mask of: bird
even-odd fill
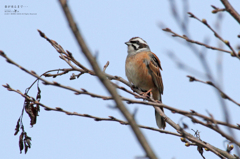
[[[152,52],[151,51],[149,46],[146,41],[139,37],[134,37],[125,43],[129,49],[127,50],[128,54],[125,63],[125,71],[128,81],[135,87],[145,92],[151,92],[152,94],[153,99],[162,102],[162,100],[161,96],[163,93],[163,88],[164,90],[162,78],[160,70],[162,70],[161,64],[159,58]],[[158,113],[155,108],[155,115],[157,126],[161,129],[165,129],[166,125],[165,119]],[[163,111],[163,109],[161,106],[161,110]]]

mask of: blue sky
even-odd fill
[[[98,54],[97,60],[102,68],[107,61],[111,63],[105,72],[125,78],[125,61],[127,54],[127,48],[124,42],[128,41],[131,37],[138,36],[146,40],[153,52],[159,57],[163,69],[162,73],[164,85],[163,103],[184,110],[194,110],[207,116],[206,110],[213,114],[215,119],[223,120],[223,114],[215,90],[209,86],[199,83],[190,83],[186,75],[196,75],[179,69],[173,61],[167,56],[167,52],[171,51],[186,64],[204,73],[203,67],[191,50],[186,47],[160,29],[159,24],[163,24],[179,34],[183,34],[171,14],[169,1],[117,1],[104,0],[100,1],[69,1],[69,5],[75,19],[89,47],[93,54]],[[17,120],[20,115],[24,99],[17,94],[0,87],[0,99],[1,103],[0,112],[1,138],[0,153],[1,158],[62,158],[133,158],[144,155],[144,151],[138,143],[129,126],[124,126],[114,122],[97,122],[91,119],[79,117],[68,116],[62,113],[44,111],[42,108],[36,124],[31,129],[28,115],[24,115],[24,120],[25,129],[32,138],[32,147],[27,154],[19,154],[18,137],[13,135]],[[91,68],[86,59],[82,54],[66,21],[65,17],[58,1],[36,1],[24,0],[20,1],[6,0],[0,2],[0,17],[1,21],[0,40],[0,48],[13,60],[24,67],[39,74],[51,69],[68,68],[67,64],[59,58],[58,54],[48,42],[39,36],[37,29],[41,30],[51,39],[55,40],[66,50],[72,52],[76,59],[84,65]],[[82,95],[76,96],[72,92],[51,86],[45,86],[41,84],[42,96],[41,102],[50,107],[60,107],[66,110],[102,117],[112,116],[124,119],[118,110],[109,108],[108,105],[113,105],[113,101],[105,101]],[[159,158],[187,158],[202,158],[194,147],[187,147],[176,137],[147,130],[142,130],[153,149]],[[240,61],[223,52],[223,89],[231,97],[239,102],[239,93],[240,87],[239,82],[240,74],[237,70]],[[7,83],[13,88],[23,92],[35,79],[16,67],[5,62],[4,58],[0,58],[0,85]],[[70,74],[53,79],[46,78],[50,81],[57,81],[62,84],[78,88],[82,88],[95,93],[104,95],[108,94],[96,77],[85,74],[78,79],[70,81]],[[188,10],[201,19],[205,18],[213,27],[218,15],[211,13],[212,9],[210,5],[214,5],[220,8],[224,7],[220,1],[201,0],[203,1],[190,1]],[[224,39],[229,40],[234,48],[240,43],[237,37],[239,33],[239,25],[228,13],[224,13],[221,35]],[[202,41],[207,37],[210,45],[217,46],[218,41],[207,27],[194,19],[189,19],[189,29],[193,40]],[[183,118],[184,122],[188,124],[191,129],[186,130],[193,134],[192,129],[201,131],[201,139],[224,150],[224,139],[219,135],[197,124],[192,124],[189,119]],[[138,107],[136,119],[139,124],[156,127],[153,108],[140,105],[126,105],[131,113]],[[218,80],[216,68],[217,59],[219,52],[208,50],[205,55],[215,77]],[[5,15],[5,5],[21,5],[26,6],[18,10],[23,13],[38,13],[34,15]],[[227,100],[232,124],[239,123],[239,107]],[[174,122],[179,123],[182,117],[167,110],[165,112]],[[181,17],[188,11],[182,9],[182,1],[176,1]],[[204,152],[205,158],[217,158],[210,152]],[[35,98],[37,90],[35,86],[29,93]],[[240,2],[231,0],[232,6],[240,6]],[[131,98],[135,98],[119,90],[119,94]],[[168,124],[166,130],[176,132]],[[207,78],[198,77],[203,80],[207,80]]]

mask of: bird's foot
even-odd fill
[[[151,94],[152,88],[148,90],[147,92],[143,93],[144,92],[140,93],[140,94],[145,97],[148,97],[149,92],[151,97]]]

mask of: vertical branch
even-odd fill
[[[223,53],[219,51],[218,51],[216,64],[217,68],[217,76],[218,82],[217,80],[218,84],[217,82],[219,88],[222,89],[223,89]],[[223,17],[223,14],[220,12],[217,16],[216,22],[215,23],[215,27],[218,33],[220,34],[221,30],[221,25]],[[221,49],[223,48],[223,44],[219,41],[218,42],[218,48],[222,48]]]
[[[99,79],[111,95],[113,98],[117,106],[121,112],[125,117],[129,123],[137,138],[141,145],[145,151],[147,156],[152,159],[157,159],[157,158],[147,141],[140,130],[135,121],[133,117],[126,108],[123,103],[115,88],[114,88],[106,77],[106,75],[102,72],[97,63],[95,59],[89,50],[74,20],[67,5],[66,0],[59,0],[61,4],[63,10],[68,21],[70,27],[83,53],[87,58],[96,74]]]

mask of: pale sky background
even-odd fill
[[[216,92],[212,87],[199,83],[190,83],[186,75],[195,75],[179,69],[176,65],[167,55],[167,51],[172,51],[186,64],[204,73],[203,67],[192,51],[161,30],[158,25],[163,23],[177,33],[182,34],[177,23],[172,16],[168,0],[152,1],[120,1],[103,0],[99,1],[69,1],[69,5],[75,19],[92,53],[98,52],[98,61],[102,68],[107,61],[111,63],[105,72],[125,78],[125,59],[127,55],[127,48],[124,42],[128,41],[131,37],[138,36],[147,41],[151,49],[160,58],[163,69],[162,73],[164,85],[163,103],[187,111],[191,109],[203,114],[207,115],[206,109],[214,115],[215,119],[223,120],[223,113]],[[80,117],[68,116],[62,113],[46,111],[42,108],[36,123],[33,128],[29,125],[30,121],[28,115],[24,113],[24,122],[25,130],[32,139],[32,147],[27,154],[19,154],[19,148],[18,144],[19,134],[14,136],[14,129],[21,112],[24,99],[19,95],[0,87],[0,121],[1,131],[0,158],[36,159],[51,158],[63,159],[68,158],[83,158],[94,159],[98,158],[111,159],[130,159],[146,155],[128,126],[121,125],[115,122],[97,122],[91,119]],[[51,69],[70,68],[63,60],[59,59],[58,54],[48,42],[39,36],[37,29],[41,29],[49,38],[58,42],[64,49],[72,52],[76,59],[84,65],[89,67],[87,60],[82,54],[71,31],[58,1],[2,0],[0,4],[0,16],[1,22],[0,37],[0,48],[13,60],[24,67],[39,74]],[[124,119],[118,110],[109,108],[108,105],[113,105],[113,101],[104,101],[100,99],[95,99],[85,95],[76,96],[72,92],[51,86],[40,85],[42,96],[41,102],[50,107],[60,107],[66,110],[101,117],[113,116],[120,119]],[[178,137],[141,129],[158,157],[164,159],[174,159],[189,158],[202,159],[196,147],[185,147]],[[240,88],[239,82],[240,74],[238,70],[240,63],[238,59],[232,57],[228,54],[223,53],[223,87],[225,92],[236,101],[240,102],[239,96]],[[0,84],[9,84],[12,88],[24,91],[35,79],[18,68],[7,63],[0,56]],[[104,95],[108,94],[96,77],[85,74],[78,79],[69,81],[71,73],[54,79],[46,78],[50,81],[57,81],[62,84],[78,88],[84,88],[91,92]],[[201,19],[205,18],[212,27],[215,23],[217,15],[211,13],[212,9],[210,5],[214,5],[220,8],[224,7],[219,0],[189,0],[189,10]],[[190,127],[187,131],[193,134],[192,129],[200,131],[201,139],[221,149],[225,149],[224,143],[225,139],[211,130],[205,128],[198,124],[193,124],[186,116],[183,120]],[[228,13],[224,13],[221,35],[224,39],[229,40],[235,49],[238,43],[239,25]],[[217,46],[218,42],[210,30],[195,19],[189,19],[189,28],[193,40],[203,41],[208,36],[211,45]],[[139,124],[156,128],[154,113],[154,109],[143,105],[126,105],[131,113],[138,107],[136,119]],[[37,13],[37,15],[5,15],[5,5],[21,5],[27,6],[18,10],[22,13]],[[240,108],[236,105],[227,101],[231,116],[231,124],[240,123]],[[207,60],[216,79],[217,51],[207,50]],[[178,124],[182,116],[174,114],[165,109],[165,114]],[[176,0],[181,15],[186,14],[187,10],[183,11],[182,0]],[[212,152],[204,152],[205,158],[217,158]],[[231,2],[239,12],[240,1],[231,0]],[[35,85],[31,90],[29,95],[36,97],[37,89]],[[134,99],[135,98],[118,90],[121,95]],[[166,130],[176,132],[168,124]],[[235,131],[239,139],[240,133]],[[198,77],[203,80],[207,78]]]

